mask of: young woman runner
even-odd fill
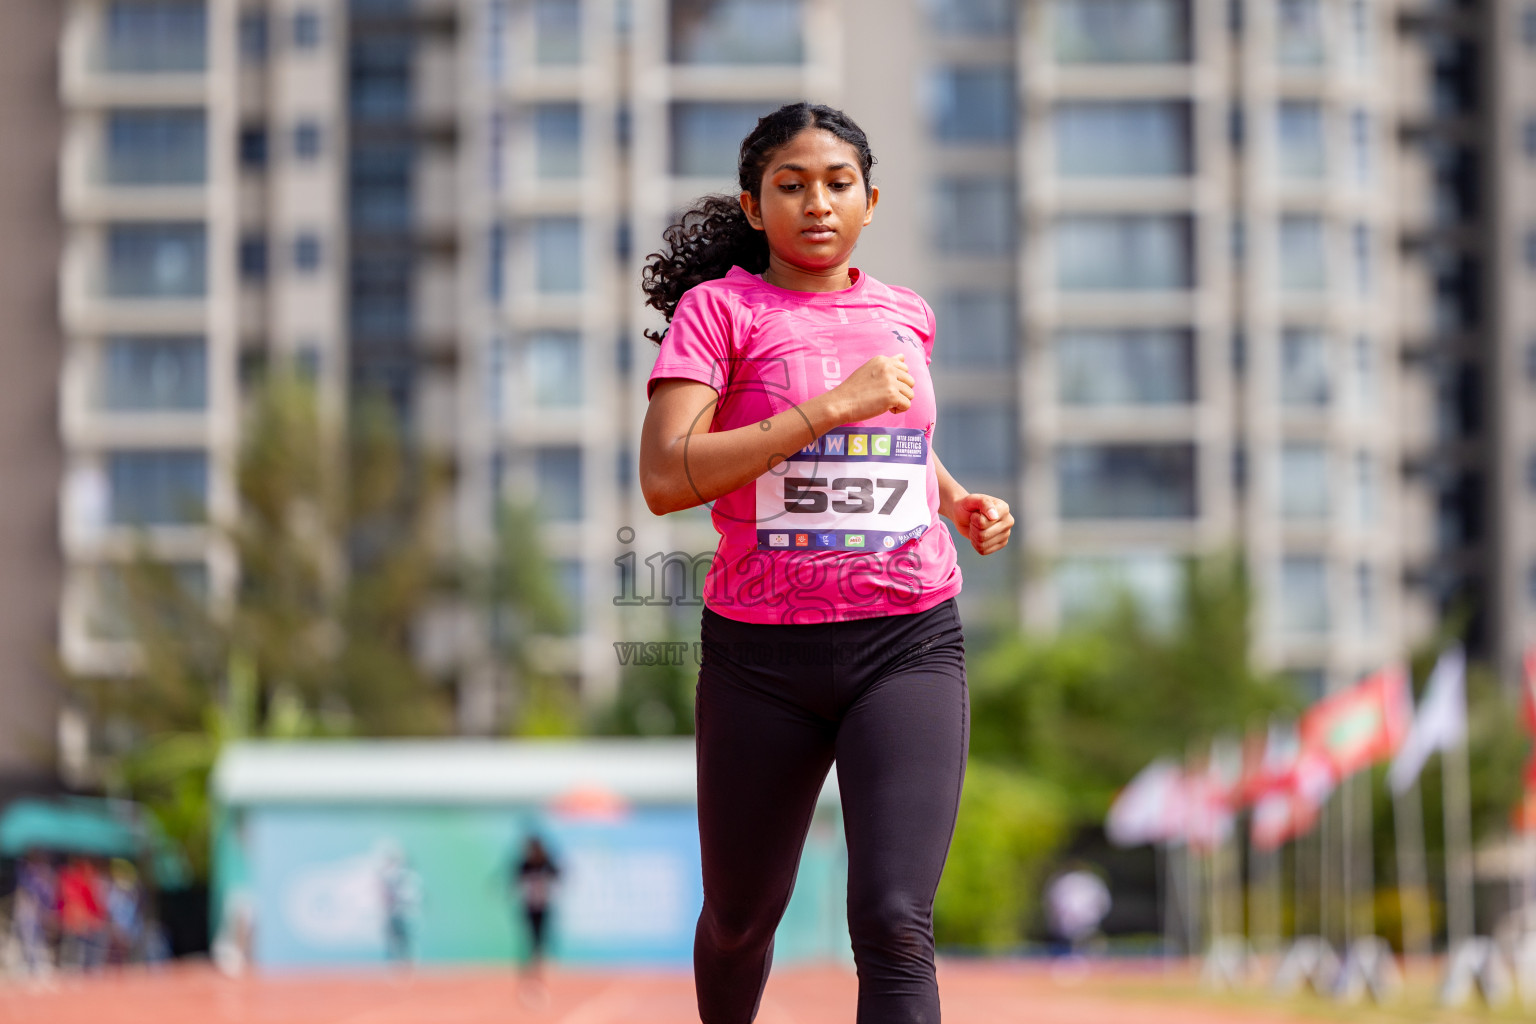
[[[639,470],[647,505],[659,515],[709,502],[721,541],[705,580],[695,724],[704,902],[694,941],[696,990],[703,1024],[746,1024],[755,1018],[771,963],[773,936],[789,899],[816,798],[835,760],[848,850],[848,919],[859,979],[858,1024],[939,1022],[931,907],[953,832],[968,745],[969,719],[963,640],[955,598],[962,584],[954,544],[937,517],[946,515],[979,554],[994,554],[1007,544],[1013,521],[1006,501],[966,491],[944,468],[933,448],[936,405],[928,369],[935,333],[934,315],[922,297],[850,267],[850,256],[880,197],[869,179],[874,159],[863,131],[841,111],[799,102],[762,118],[740,147],[738,199],[706,197],[665,233],[667,252],[653,254],[643,280],[649,303],[670,321],[650,377]]]

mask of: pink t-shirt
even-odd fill
[[[934,339],[934,317],[926,302],[912,290],[885,285],[856,270],[852,288],[826,294],[779,288],[736,266],[724,277],[697,285],[682,296],[647,383],[648,398],[661,378],[685,378],[709,384],[720,394],[711,432],[756,424],[833,388],[873,356],[908,353],[907,366],[917,385],[909,410],[839,426],[712,505],[712,520],[721,538],[704,584],[703,602],[718,614],[745,622],[799,624],[921,612],[959,593],[962,581],[952,537],[940,522],[937,474],[930,456],[936,417],[935,395],[928,371]]]

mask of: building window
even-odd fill
[[[109,491],[109,522],[114,525],[192,524],[204,521],[208,477],[207,454],[200,450],[145,450],[108,452],[106,456]]]
[[[1528,571],[1528,595],[1532,603],[1536,605],[1536,565],[1533,565]],[[1535,32],[1532,36],[1536,36]]]
[[[1278,143],[1277,147],[1281,177],[1287,179],[1317,179],[1324,175],[1326,167],[1326,149],[1323,110],[1321,104],[1314,102],[1281,102],[1277,109]]]
[[[1373,290],[1372,251],[1372,232],[1367,224],[1355,224],[1352,230],[1356,286],[1357,295],[1369,296]]]
[[[933,132],[938,140],[967,143],[1004,143],[1013,140],[1015,132],[1015,82],[1012,67],[945,67],[936,71],[931,79]]]
[[[531,384],[533,405],[543,408],[567,408],[580,406],[583,400],[582,373],[582,349],[580,335],[575,332],[550,331],[533,335],[527,342],[527,378]]]
[[[669,41],[669,59],[676,64],[735,65],[798,65],[804,61],[802,0],[670,0]]]
[[[107,71],[120,73],[201,72],[207,69],[207,14],[204,0],[114,0],[106,10],[102,60]]]
[[[505,268],[507,243],[506,228],[498,223],[490,228],[487,235],[486,282],[486,294],[489,301],[499,303],[503,297],[505,284]]]
[[[1196,370],[1194,336],[1191,330],[1123,329],[1076,329],[1059,331],[1055,340],[1058,402],[1067,406],[1158,406],[1187,404],[1196,400]]]
[[[348,175],[350,188],[349,213],[354,228],[385,233],[409,231],[412,215],[412,181],[415,153],[410,142],[400,141],[368,140],[354,145],[349,155]]]
[[[403,342],[412,335],[414,263],[411,254],[382,248],[377,251],[355,249],[349,262],[349,323],[354,336],[382,342]]]
[[[1365,72],[1371,68],[1373,57],[1373,34],[1372,13],[1369,0],[1350,0],[1350,11],[1351,29],[1354,41],[1354,56],[1357,69]]]
[[[1013,295],[1003,291],[958,291],[942,294],[935,311],[936,337],[933,349],[934,361],[945,368],[979,370],[1011,368],[1014,361],[1016,310]]]
[[[206,118],[202,110],[113,110],[107,116],[107,134],[105,179],[113,185],[190,185],[204,183],[207,178],[207,158]]]
[[[1276,17],[1277,57],[1280,63],[1287,66],[1317,66],[1323,63],[1325,56],[1323,17],[1320,0],[1280,0]]]
[[[1528,266],[1531,270],[1536,270],[1536,228],[1527,232],[1525,240],[1525,259]]]
[[[1054,27],[1055,52],[1058,61],[1065,63],[1166,63],[1189,61],[1192,55],[1189,0],[1058,0],[1051,10]]]
[[[322,244],[319,236],[313,233],[302,233],[293,240],[293,264],[296,270],[302,273],[313,273],[320,268],[322,260]]]
[[[1284,291],[1315,291],[1324,289],[1327,284],[1326,242],[1324,224],[1321,217],[1305,215],[1282,216],[1279,227],[1280,267],[1280,284]]]
[[[241,277],[245,280],[255,282],[265,280],[268,271],[267,241],[264,235],[248,235],[241,239],[239,245],[239,266]]]
[[[1327,407],[1331,401],[1332,387],[1328,340],[1319,330],[1287,329],[1282,334],[1281,347],[1280,400],[1284,407],[1318,409]]]
[[[940,408],[938,425],[934,429],[934,450],[942,450],[944,465],[959,474],[1000,483],[1013,481],[1017,472],[1016,456],[1017,418],[1012,407],[1004,404],[968,405],[950,402]]]
[[[1063,627],[1086,621],[1113,609],[1122,597],[1129,597],[1145,615],[1168,626],[1180,603],[1184,584],[1184,565],[1178,556],[1163,551],[1112,555],[1063,558],[1053,573],[1059,619]]]
[[[1186,215],[1096,215],[1063,216],[1056,224],[1054,233],[1057,286],[1064,291],[1128,290],[1147,291],[1186,289],[1194,286],[1194,243],[1193,218]]]
[[[541,509],[552,519],[561,521],[580,520],[583,516],[582,449],[575,447],[552,447],[537,449],[535,465],[537,490]]]
[[[943,0],[927,4],[931,26],[943,35],[992,37],[1012,34],[1015,27],[1015,0]]]
[[[1282,635],[1297,637],[1324,635],[1330,628],[1330,604],[1326,561],[1320,556],[1287,556],[1282,559],[1280,579],[1280,595],[1279,624]]]
[[[1367,414],[1375,412],[1379,401],[1380,388],[1375,345],[1371,337],[1364,335],[1356,336],[1354,343],[1355,367],[1355,403],[1357,411]]]
[[[759,118],[781,105],[771,101],[749,102],[673,102],[670,113],[671,133],[671,174],[678,176],[729,177],[734,183],[741,140],[754,129]]]
[[[350,70],[349,107],[354,117],[361,120],[380,121],[397,121],[409,119],[411,112],[412,85],[413,39],[408,33],[380,34],[361,35],[350,42]]]
[[[1363,528],[1375,527],[1380,514],[1380,480],[1375,456],[1369,452],[1357,452],[1355,458],[1356,494],[1356,524]]]
[[[534,112],[535,151],[538,177],[545,179],[566,179],[578,177],[582,174],[582,114],[580,105],[575,103],[540,104]]]
[[[1368,563],[1357,563],[1355,570],[1355,581],[1357,612],[1358,617],[1357,624],[1360,637],[1365,640],[1371,640],[1379,625],[1379,612],[1375,569]]]
[[[539,218],[532,223],[533,252],[537,290],[542,293],[576,293],[583,287],[581,219],[573,217]]]
[[[241,57],[248,64],[259,65],[266,61],[269,51],[269,26],[268,15],[265,10],[246,10],[241,13],[238,26],[239,48]]]
[[[321,22],[319,13],[313,10],[302,10],[295,13],[292,20],[292,41],[296,49],[312,49],[318,47],[321,41]]]
[[[98,398],[100,408],[113,412],[164,411],[195,411],[207,408],[207,355],[205,339],[197,337],[115,336],[107,339],[102,350]]]
[[[296,125],[293,131],[292,148],[295,158],[302,161],[311,161],[320,157],[322,141],[320,124],[311,120],[305,120]]]
[[[1369,184],[1373,176],[1373,156],[1371,120],[1369,114],[1362,110],[1355,110],[1351,116],[1351,135],[1354,154],[1354,171],[1356,183],[1363,185]]]
[[[1057,173],[1064,177],[1160,177],[1189,175],[1194,167],[1190,103],[1174,101],[1071,101],[1058,104],[1053,118]]]
[[[1525,351],[1525,361],[1527,378],[1531,383],[1536,383],[1536,340],[1527,343]]]
[[[940,178],[936,184],[934,208],[934,232],[936,245],[940,253],[979,256],[1009,256],[1014,252],[1016,233],[1016,215],[1014,184],[1011,178]]]
[[[1190,519],[1197,515],[1196,445],[1188,443],[1126,444],[1067,444],[1059,447],[1056,454],[1056,471],[1060,517],[1067,520]]]
[[[1525,44],[1532,49],[1536,49],[1536,4],[1528,4],[1522,13],[1522,33]]]
[[[201,223],[144,224],[115,224],[108,227],[106,291],[109,296],[116,298],[198,298],[206,293],[206,230]]]
[[[1282,446],[1280,454],[1280,512],[1283,519],[1298,521],[1326,520],[1330,511],[1329,462],[1327,446],[1310,443],[1287,443]]]
[[[581,0],[534,0],[533,13],[536,63],[543,65],[568,65],[580,63],[582,57],[581,34]]]
[[[248,170],[260,170],[266,166],[267,158],[267,135],[264,129],[255,127],[241,129],[239,141],[239,153],[241,166]]]

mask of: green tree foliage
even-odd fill
[[[694,614],[691,630],[680,624],[680,619],[669,616],[660,640],[662,645],[656,657],[636,655],[621,667],[618,690],[613,700],[596,711],[589,720],[588,731],[595,735],[655,736],[692,735],[694,730],[694,702],[699,670],[697,658],[699,635],[697,618]]]
[[[540,511],[528,502],[504,502],[498,509],[494,552],[486,561],[465,561],[458,570],[459,587],[468,605],[489,617],[491,652],[499,691],[517,694],[517,706],[506,728],[511,734],[525,736],[570,736],[581,732],[580,698],[557,672],[552,671],[538,655],[543,640],[572,634],[576,625],[575,616],[559,587],[540,539]]]
[[[941,944],[997,951],[1017,944],[1038,906],[1038,896],[1049,861],[1068,836],[1070,816],[1065,802],[1057,788],[1012,769],[972,759],[968,765],[954,837],[934,905],[935,940]]]
[[[383,402],[362,400],[344,431],[323,421],[313,387],[291,372],[271,374],[253,397],[235,473],[239,514],[235,522],[211,525],[240,571],[232,601],[211,601],[189,591],[143,544],[123,577],[126,611],[139,660],[131,678],[65,676],[66,685],[101,727],[100,765],[108,790],[144,801],[185,849],[200,875],[207,869],[207,776],[223,744],[233,739],[341,735],[399,736],[441,734],[451,721],[449,698],[418,666],[410,642],[419,613],[440,581],[431,538],[432,517],[445,481],[443,470],[411,450]]]
[[[1060,787],[1069,795],[1074,819],[1085,824],[1100,821],[1117,790],[1157,755],[1177,755],[1222,733],[1242,734],[1273,711],[1296,709],[1294,691],[1283,679],[1260,672],[1249,659],[1252,598],[1241,562],[1233,557],[1215,557],[1188,565],[1178,607],[1151,614],[1125,597],[1096,619],[1049,638],[1018,634],[1000,643],[972,666],[973,755],[1014,767]]]

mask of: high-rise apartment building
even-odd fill
[[[1536,423],[1529,412],[1536,375],[1536,210],[1530,199],[1536,156],[1536,4],[1495,0],[1404,3],[1401,22],[1417,63],[1421,97],[1402,125],[1414,184],[1407,199],[1404,246],[1425,304],[1405,335],[1405,361],[1430,396],[1420,436],[1407,461],[1410,475],[1429,497],[1430,515],[1423,528],[1424,555],[1411,568],[1408,581],[1438,616],[1467,615],[1469,647],[1511,682],[1517,679],[1524,647],[1536,640],[1536,518]]]
[[[1008,498],[1020,523],[1008,553],[980,560],[961,547],[967,617],[1053,628],[1091,611],[1116,584],[1158,609],[1171,607],[1185,557],[1232,547],[1243,554],[1259,593],[1256,653],[1320,691],[1377,665],[1423,635],[1461,576],[1480,578],[1506,659],[1536,603],[1535,438],[1521,399],[1536,369],[1536,210],[1530,208],[1536,109],[1526,109],[1536,34],[1529,5],[1362,0],[64,0],[55,25],[27,4],[19,39],[57,40],[58,169],[14,151],[35,186],[52,173],[58,201],[19,200],[11,217],[63,218],[57,310],[64,365],[28,364],[58,397],[62,466],[29,462],[37,502],[59,501],[57,550],[20,531],[30,580],[63,572],[57,642],[70,665],[111,672],[132,663],[113,593],[137,523],[149,524],[155,550],[211,596],[229,592],[238,570],[204,522],[229,513],[242,387],[275,358],[306,366],[336,409],[367,388],[387,393],[415,438],[456,463],[450,546],[483,551],[501,498],[538,500],[544,548],[579,612],[579,632],[539,644],[538,659],[599,700],[619,677],[612,642],[697,623],[696,582],[715,546],[707,510],[651,517],[635,485],[635,456],[657,316],[641,307],[640,269],[675,215],[702,192],[734,192],[736,146],[761,113],[802,97],[843,107],[869,130],[883,199],[855,262],[926,296],[938,313],[936,449],[963,484]],[[482,662],[490,624],[434,615],[427,649],[458,682],[463,729],[494,730],[516,699]],[[1433,404],[1418,368],[1482,344],[1473,378],[1496,392],[1497,453],[1446,411],[1439,446],[1420,435]],[[1468,555],[1457,495],[1471,488],[1493,534]],[[1499,328],[1471,342],[1457,306],[1474,291]],[[46,303],[48,275],[0,274],[0,287]],[[1456,91],[1479,65],[1470,37],[1501,58],[1470,99]],[[1453,368],[1448,393],[1470,411],[1484,405]],[[1487,202],[1475,231],[1465,229],[1474,192]],[[46,227],[25,260],[48,263]],[[1422,139],[1438,177],[1416,173]],[[7,90],[3,110],[43,101]]]
[[[1047,629],[1093,609],[1112,582],[1127,585],[1156,609],[1173,603],[1184,557],[1234,546],[1244,554],[1259,595],[1256,652],[1318,691],[1391,658],[1425,623],[1399,582],[1413,550],[1413,503],[1400,484],[1401,410],[1413,400],[1398,366],[1406,303],[1396,241],[1402,220],[1396,128],[1401,116],[1403,52],[1395,4],[1379,0],[1212,4],[1182,0],[1068,0],[1023,4],[978,2],[912,5],[904,65],[916,83],[914,111],[878,140],[891,161],[922,166],[917,255],[908,271],[940,311],[938,451],[965,484],[1010,495],[1022,511],[1021,572],[1010,576],[1006,562],[971,571],[974,586],[1019,594],[1023,621]],[[891,93],[863,94],[851,65],[847,89],[869,107]]]
[[[61,127],[55,55],[62,11],[53,0],[17,0],[0,6],[0,134],[9,142],[0,148],[0,312],[0,347],[7,365],[0,379],[0,584],[0,802],[20,790],[53,785],[58,708],[57,683],[51,668],[63,571],[57,539],[58,485],[64,456],[58,428],[57,394],[63,347],[56,308],[56,275],[62,242],[57,169]]]

